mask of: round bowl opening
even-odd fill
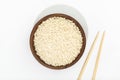
[[[51,14],[44,17],[39,20],[34,26],[30,36],[30,47],[33,55],[39,63],[40,63],[44,66],[52,69],[64,69],[69,67],[76,63],[81,57],[83,54],[85,49],[86,43],[86,36],[84,31],[80,23],[72,17],[68,15],[59,13],[54,13],[56,14]],[[80,53],[78,55],[75,59],[75,60],[72,61],[72,63],[62,66],[53,66],[46,63],[40,58],[41,57],[37,55],[36,52],[34,44],[34,40],[33,42],[34,38],[34,34],[36,31],[38,27],[41,23],[49,18],[51,18],[52,17],[62,17],[66,19],[68,19],[74,22],[77,27],[78,27],[80,32],[82,33],[83,41],[82,48],[80,49]]]

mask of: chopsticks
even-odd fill
[[[99,32],[97,32],[97,34],[93,42],[89,51],[86,59],[83,65],[79,75],[77,80],[81,80],[82,78],[82,76],[84,72],[88,62],[93,51],[93,49],[97,40],[98,36],[99,36]]]
[[[95,45],[99,35],[99,32],[97,32],[96,36],[93,42],[89,51],[86,59],[83,65],[77,80],[81,80],[84,72],[86,68],[88,62],[93,51],[93,49]],[[92,78],[92,80],[95,80],[97,70],[100,57],[100,53],[101,53],[103,42],[105,34],[105,31],[102,36],[101,42],[99,47],[98,54],[96,60],[95,66]]]
[[[102,36],[102,37],[99,48],[98,53],[96,60],[95,67],[93,73],[92,80],[95,80],[96,75],[99,62],[102,49],[103,42],[105,35],[105,30]]]

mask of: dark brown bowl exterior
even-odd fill
[[[30,47],[33,55],[39,63],[40,63],[44,66],[52,69],[64,69],[69,67],[76,63],[81,57],[82,56],[85,49],[86,43],[86,37],[83,29],[81,25],[73,18],[65,14],[55,13],[56,14],[51,14],[44,17],[37,22],[34,26],[30,36]],[[79,29],[79,31],[81,31],[83,39],[83,44],[79,54],[73,62],[69,64],[62,66],[54,66],[46,64],[41,58],[40,60],[40,58],[36,53],[34,45],[34,40],[33,42],[34,38],[34,34],[36,31],[38,27],[41,23],[51,17],[62,17],[70,20],[74,22]]]

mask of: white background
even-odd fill
[[[96,80],[120,80],[120,35],[120,4],[119,0],[0,0],[0,80],[76,80],[79,73],[82,65],[85,59],[95,35],[97,31],[102,31],[106,30],[106,36],[104,42],[103,49],[101,55],[100,62],[97,73]],[[55,70],[49,69],[45,67],[38,63],[32,55],[29,45],[29,36],[34,24],[34,22],[41,11],[50,6],[54,5],[55,4],[62,4],[69,5],[75,8],[80,11],[86,20],[88,25],[89,31],[87,45],[84,54],[80,60],[73,66],[64,70]],[[91,80],[92,73],[93,71],[95,60],[97,53],[97,46],[99,45],[100,39],[101,38],[99,38],[93,54],[92,55],[86,70],[83,76],[83,80]]]

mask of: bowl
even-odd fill
[[[55,69],[64,69],[69,67],[76,63],[81,57],[83,54],[85,49],[86,43],[86,37],[85,32],[82,26],[81,27],[81,23],[80,23],[75,19],[69,15],[60,13],[53,13],[55,14],[50,14],[43,17],[37,21],[32,30],[30,37],[30,47],[33,55],[38,62],[44,66],[48,68]],[[45,60],[44,62],[40,57],[40,56],[37,55],[36,52],[34,44],[34,34],[36,31],[38,27],[41,23],[49,18],[51,18],[52,17],[60,17],[71,20],[71,22],[72,20],[74,24],[75,22],[75,24],[78,28],[81,33],[83,39],[83,43],[81,49],[80,48],[80,53],[78,55],[75,59],[76,60],[74,60],[69,64],[64,65],[60,66],[56,66],[50,65],[46,63],[45,64]]]

